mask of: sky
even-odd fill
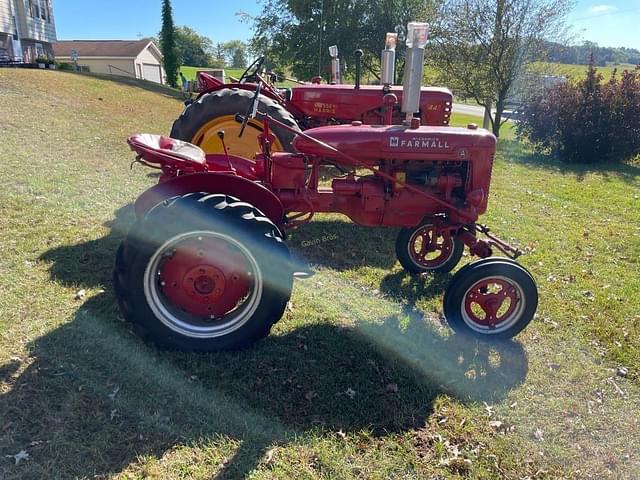
[[[59,40],[82,39],[132,39],[156,35],[160,28],[160,0],[84,0],[79,10],[77,0],[52,0]],[[577,0],[567,20],[577,41],[586,40],[597,42],[600,46],[624,46],[640,49],[640,35],[637,30],[640,25],[640,0]],[[251,25],[241,22],[238,12],[245,12],[254,16],[260,13],[261,7],[258,1],[238,0],[218,1],[172,0],[175,25],[187,25],[216,42],[221,42],[234,39],[247,40],[252,36]]]

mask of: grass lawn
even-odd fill
[[[166,132],[183,107],[178,99],[131,85],[63,72],[1,69],[0,74],[0,465],[1,479],[79,478],[166,479],[199,478],[474,478],[639,478],[640,339],[640,168],[633,166],[574,167],[535,157],[505,132],[495,165],[489,213],[483,219],[497,233],[528,251],[521,261],[539,281],[540,301],[537,318],[515,342],[492,347],[458,338],[441,322],[441,295],[449,277],[411,278],[401,270],[393,255],[394,230],[358,228],[336,215],[324,215],[291,236],[290,247],[312,264],[315,276],[296,283],[290,308],[269,338],[247,352],[202,355],[162,352],[140,340],[119,318],[109,278],[116,248],[133,219],[131,204],[141,191],[158,181],[147,168],[129,167],[133,157],[124,140],[134,132]],[[620,365],[630,370],[625,378],[615,374]],[[454,117],[454,123],[466,124],[470,119]]]
[[[187,66],[183,66],[179,69],[185,76],[189,80],[195,80],[197,72],[204,70],[209,70],[209,67],[199,67]],[[231,77],[240,78],[245,69],[241,69],[225,68],[226,77],[233,76]]]

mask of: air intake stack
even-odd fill
[[[390,86],[395,83],[395,70],[396,48],[398,38],[398,34],[394,33],[387,33],[386,36],[385,48],[382,52],[381,61],[381,82],[386,93],[390,90]]]
[[[420,98],[424,67],[424,61],[425,47],[427,42],[428,28],[428,24],[417,22],[409,22],[407,30],[407,37],[406,41],[407,49],[405,65],[402,105],[402,112],[406,114],[406,121],[408,125],[412,125],[412,121],[414,114],[419,112],[420,106]]]
[[[341,73],[339,55],[338,51],[338,47],[335,45],[329,47],[329,51],[331,58],[331,84],[341,84]]]

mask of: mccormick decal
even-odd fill
[[[335,104],[317,102],[315,103],[314,104],[314,113],[322,113],[335,114],[337,110],[337,105]]]
[[[415,149],[419,150],[426,149],[449,149],[450,147],[447,141],[437,137],[414,137],[407,139],[400,139],[400,137],[395,137],[391,136],[389,142],[389,148]]]

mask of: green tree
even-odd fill
[[[220,67],[224,67],[226,65],[225,52],[224,48],[223,43],[217,42],[214,48],[213,55],[215,61]]]
[[[357,47],[363,50],[363,68],[378,77],[380,51],[384,48],[385,33],[405,29],[409,21],[426,21],[433,18],[435,0],[381,0],[373,2],[365,0],[266,0],[261,14],[253,19],[255,33],[251,42],[252,50],[266,54],[271,61],[282,67],[289,66],[297,77],[306,78],[320,74],[328,78],[330,61],[327,49],[330,45],[339,45],[342,59],[346,61],[348,67],[353,64],[353,53]],[[399,59],[404,51],[400,44]]]
[[[436,44],[432,57],[437,68],[441,73],[441,80],[464,97],[471,98],[484,107],[490,118],[493,133],[497,136],[504,121],[503,114],[507,100],[514,92],[514,84],[523,74],[526,64],[541,58],[546,40],[560,37],[564,30],[564,21],[572,0],[444,0],[437,16],[438,21],[432,34]],[[495,114],[490,110],[495,104]]]
[[[220,67],[222,66],[214,57],[214,52],[213,43],[211,39],[205,36],[199,34],[191,28],[186,26],[176,28],[176,45],[179,63],[181,65],[212,67]]]
[[[226,59],[225,63],[233,68],[245,68],[247,65],[247,45],[243,42],[239,40],[232,40],[221,44],[222,50]]]
[[[172,8],[170,0],[163,0],[162,9],[162,29],[160,33],[160,46],[164,59],[164,67],[169,85],[173,87],[177,87],[177,81],[179,66],[176,42],[176,33],[172,13]]]

